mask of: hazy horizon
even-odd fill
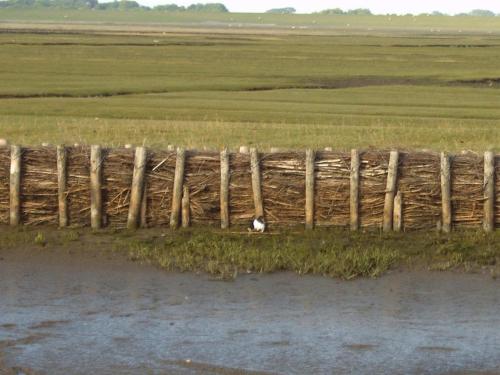
[[[415,14],[426,13],[437,11],[450,14],[465,13],[475,9],[485,9],[490,10],[496,13],[500,13],[500,2],[491,0],[479,0],[473,1],[467,0],[458,2],[453,0],[447,0],[425,1],[408,3],[392,0],[381,1],[371,0],[343,0],[333,1],[311,0],[255,0],[251,2],[239,0],[211,0],[207,1],[191,0],[138,0],[142,5],[153,6],[173,3],[186,6],[194,3],[221,2],[232,12],[255,13],[259,13],[264,12],[272,8],[294,7],[298,13],[310,13],[332,8],[339,8],[346,10],[360,8],[367,8],[376,14],[404,14],[411,13]]]

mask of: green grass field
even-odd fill
[[[500,18],[478,20],[473,17],[364,17],[303,15],[171,14],[156,12],[35,11],[34,10],[0,10],[0,136],[22,144],[57,143],[145,144],[154,147],[176,144],[200,148],[236,147],[243,144],[267,148],[335,147],[342,150],[357,147],[384,147],[481,150],[500,147],[500,63]],[[244,22],[245,33],[227,26],[233,22]],[[45,25],[34,21],[67,22],[59,26]],[[35,31],[37,25],[57,32],[50,33]],[[268,26],[256,26],[252,16]],[[72,24],[68,21],[94,22],[90,24]],[[284,32],[290,26],[303,27]],[[111,24],[119,29],[104,29]]]

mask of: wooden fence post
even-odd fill
[[[258,154],[256,148],[250,148],[251,164],[252,186],[255,211],[255,217],[264,217],[264,211],[263,204],[261,187],[260,164]]]
[[[441,155],[441,187],[442,209],[442,219],[441,230],[446,233],[448,233],[451,231],[452,219],[451,194],[451,188],[450,157],[446,153],[442,152]]]
[[[352,148],[351,153],[350,183],[350,226],[351,230],[355,231],[359,229],[360,224],[359,215],[359,180],[360,158],[358,150]]]
[[[185,152],[184,148],[177,148],[176,163],[173,191],[172,204],[170,223],[170,227],[173,229],[177,229],[179,225],[179,220],[181,212],[182,198],[182,190],[184,177],[185,161]]]
[[[183,190],[182,205],[182,227],[187,229],[190,225],[190,197],[189,188],[188,186],[184,186]]]
[[[100,145],[92,145],[91,148],[90,176],[91,204],[91,227],[94,229],[98,229],[102,227],[102,157],[102,151]]]
[[[227,229],[229,226],[229,155],[228,150],[226,147],[222,152],[221,150],[220,159],[221,182],[220,189],[220,204],[221,226],[222,229]]]
[[[67,204],[67,197],[66,193],[67,185],[67,154],[65,146],[59,145],[57,148],[57,165],[58,187],[58,201],[59,223],[59,227],[65,227],[69,224]]]
[[[394,199],[394,204],[393,225],[393,229],[396,233],[401,231],[403,226],[402,217],[402,195],[400,191],[398,191]]]
[[[385,195],[384,209],[383,220],[383,231],[386,232],[393,230],[394,199],[396,194],[397,184],[397,174],[399,154],[398,151],[391,151],[390,158],[388,166],[387,181]]]
[[[127,226],[128,229],[135,229],[138,227],[141,210],[141,206],[143,195],[146,165],[147,161],[147,151],[145,147],[137,147],[135,151],[134,166],[130,200],[129,207]]]
[[[484,216],[483,227],[486,232],[490,232],[494,231],[495,227],[495,155],[493,151],[489,151],[484,153]]]
[[[306,149],[306,161],[305,192],[305,203],[306,229],[313,229],[314,225],[314,197],[315,175],[315,152],[311,149]]]
[[[21,206],[20,202],[21,184],[21,169],[22,151],[20,146],[16,145],[12,145],[11,148],[10,173],[10,226],[18,226],[21,222]]]

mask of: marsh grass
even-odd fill
[[[465,269],[476,270],[482,267],[496,267],[500,256],[500,244],[498,235],[488,235],[478,232],[456,233],[450,236],[432,233],[415,233],[387,235],[371,232],[356,234],[340,229],[320,230],[311,233],[300,232],[258,236],[252,235],[233,235],[218,231],[186,231],[171,233],[156,239],[133,241],[127,245],[130,259],[150,262],[168,270],[206,272],[222,279],[232,278],[241,273],[291,271],[300,274],[316,274],[348,280],[359,277],[377,277],[392,268],[401,267],[418,268],[423,267],[433,270]]]
[[[354,233],[342,228],[323,228],[308,232],[301,229],[291,229],[285,232],[259,235],[247,233],[244,229],[236,232],[194,227],[177,231],[152,229],[135,231],[75,229],[59,230],[47,228],[31,228],[25,227],[18,229],[0,227],[0,249],[11,251],[23,248],[36,250],[43,246],[45,251],[58,250],[69,252],[76,250],[120,254],[133,261],[148,263],[169,271],[207,273],[216,279],[229,280],[246,273],[267,273],[288,271],[303,275],[320,275],[348,280],[361,277],[378,277],[390,270],[423,269],[435,271],[447,270],[490,273],[494,276],[500,274],[500,233],[486,234],[480,231],[463,231],[447,235],[430,232],[421,232],[384,234],[376,231]]]
[[[202,150],[206,148],[218,150],[225,146],[237,151],[240,145],[254,146],[264,151],[274,147],[285,149],[302,149],[308,147],[319,149],[326,147],[332,147],[337,150],[349,150],[353,148],[376,148],[427,149],[457,151],[468,150],[482,151],[489,149],[499,149],[500,129],[499,122],[490,120],[467,120],[395,119],[376,117],[369,118],[357,116],[338,117],[330,123],[255,123],[212,121],[173,121],[125,119],[76,118],[13,116],[0,116],[0,138],[7,138],[10,142],[28,146],[39,145],[43,142],[51,144],[99,144],[112,147],[122,147],[126,144],[141,145],[162,150],[172,144]]]
[[[481,151],[499,146],[500,128],[498,55],[500,50],[499,36],[486,34],[461,34],[433,36],[421,33],[396,32],[390,35],[379,33],[367,35],[282,35],[262,34],[242,35],[226,30],[225,34],[217,34],[207,28],[196,31],[172,32],[155,34],[62,32],[53,34],[9,33],[0,34],[0,58],[2,62],[0,94],[0,138],[28,145],[47,143],[100,143],[108,145],[139,144],[155,147],[176,144],[194,148],[251,145],[264,148],[333,147],[339,149],[374,147],[429,148],[455,151],[466,149]]]

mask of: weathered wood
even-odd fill
[[[493,151],[489,151],[484,153],[484,216],[483,227],[486,232],[490,232],[494,231],[495,227],[495,155]]]
[[[360,224],[359,215],[359,178],[360,158],[358,150],[352,148],[351,153],[350,183],[350,226],[351,230],[355,231],[359,229]]]
[[[394,199],[396,194],[397,184],[397,174],[399,155],[398,151],[391,151],[390,156],[388,167],[386,188],[385,193],[384,209],[383,218],[383,231],[386,232],[393,230]]]
[[[264,210],[263,203],[261,186],[260,165],[259,157],[256,148],[250,148],[251,165],[251,169],[252,185],[254,204],[255,210],[255,217],[264,217]]]
[[[16,145],[12,145],[11,148],[10,175],[10,225],[15,226],[19,225],[21,222],[21,207],[20,203],[21,181],[21,169],[22,151],[20,146]]]
[[[306,190],[305,193],[306,200],[305,205],[306,229],[313,229],[314,225],[314,198],[315,176],[315,152],[311,149],[306,149],[306,173],[305,180],[306,178],[305,187]]]
[[[229,154],[227,148],[221,152],[220,157],[221,184],[220,189],[220,204],[221,226],[222,229],[227,229],[229,226]]]
[[[393,229],[396,233],[401,231],[403,226],[402,217],[402,195],[400,191],[398,191],[394,199],[394,204],[393,225]]]
[[[176,158],[176,166],[175,170],[173,191],[172,204],[170,223],[170,227],[174,229],[178,228],[181,211],[182,197],[182,190],[184,179],[185,157],[185,152],[184,148],[178,148]]]
[[[60,227],[66,227],[69,223],[67,201],[67,196],[66,192],[67,186],[67,155],[66,148],[62,145],[57,146],[57,165],[58,187],[58,202],[59,224]]]
[[[91,227],[94,229],[98,229],[102,227],[102,165],[102,151],[100,145],[91,145],[90,178],[91,209]]]
[[[189,188],[188,186],[184,186],[183,190],[182,205],[182,228],[186,228],[190,226],[190,201]]]
[[[127,229],[135,229],[138,227],[141,209],[141,205],[143,196],[145,174],[147,159],[147,151],[145,147],[137,147],[135,153],[134,166],[132,182],[128,216],[127,225]]]
[[[441,193],[442,209],[441,228],[443,232],[448,233],[451,231],[452,218],[451,195],[451,184],[450,161],[450,157],[446,153],[442,152],[441,155]]]

